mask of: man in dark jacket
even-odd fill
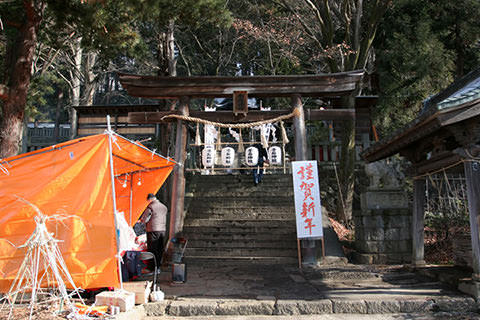
[[[147,250],[155,255],[155,258],[157,262],[157,265],[160,265],[163,252],[164,248],[164,241],[166,229],[166,225],[167,207],[160,202],[155,196],[156,195],[149,193],[146,200],[151,201],[143,213],[141,217],[141,222],[146,224],[147,242]],[[153,266],[149,266],[149,269],[153,270]]]
[[[257,184],[261,182],[263,176],[264,170],[264,163],[269,163],[268,159],[268,155],[266,149],[260,144],[258,143],[252,146],[258,149],[258,160],[256,168],[253,169],[253,174],[254,186],[259,185]]]

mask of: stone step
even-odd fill
[[[188,227],[192,226],[207,227],[232,228],[239,227],[244,227],[248,228],[252,227],[269,228],[273,228],[282,227],[295,229],[296,223],[294,219],[290,220],[270,220],[272,219],[264,220],[252,220],[248,219],[238,220],[211,219],[193,219],[191,220],[186,220],[184,225]]]
[[[236,249],[234,248],[249,249],[262,248],[285,249],[295,249],[297,244],[295,237],[291,239],[275,240],[233,240],[189,240],[188,245],[191,248],[206,248],[204,249],[217,248],[219,249],[224,248],[229,248]]]
[[[192,248],[187,246],[185,253],[185,257],[195,256],[196,257],[202,256],[221,257],[242,256],[253,257],[259,256],[264,257],[297,257],[297,252],[296,248],[291,249],[289,248],[284,249],[270,248],[204,248]]]
[[[296,231],[292,177],[288,174],[265,175],[261,184],[254,186],[251,173],[247,175],[219,175],[207,176],[195,175],[188,178],[185,208],[187,212],[185,218],[183,231],[189,242],[185,254],[186,258],[193,257],[197,258],[204,257],[209,261],[258,261],[271,261],[286,259],[295,263],[297,255],[296,250]]]
[[[201,211],[189,212],[186,219],[203,219],[207,218],[214,219],[242,220],[252,220],[256,219],[265,220],[271,219],[282,220],[293,220],[295,217],[295,213],[291,210],[288,212],[278,212],[275,210],[271,212],[257,212],[259,211],[254,209],[246,210],[237,210],[235,209],[226,211],[221,209],[214,209],[212,213],[211,211],[203,212]],[[266,207],[265,211],[269,209]]]
[[[211,207],[199,207],[195,205],[190,206],[192,207],[188,207],[190,217],[198,215],[213,215],[217,214],[234,215],[238,215],[255,213],[260,214],[272,214],[273,216],[277,214],[286,214],[290,213],[294,215],[295,210],[293,206],[279,206],[273,207],[269,206],[255,207],[217,207],[219,208]]]
[[[193,175],[186,178],[189,183],[209,183],[222,181],[226,181],[247,182],[252,181],[252,175],[249,171],[248,174],[232,175]],[[267,172],[263,177],[264,182],[276,181],[280,181],[285,182],[292,181],[292,174],[268,174],[268,169]]]
[[[235,226],[199,226],[185,225],[183,230],[188,240],[188,235],[195,234],[214,234],[222,232],[228,234],[260,234],[271,235],[296,234],[296,227],[295,223],[290,223],[280,227],[276,226]]]
[[[189,210],[192,205],[196,208],[234,208],[241,207],[245,208],[250,207],[265,207],[292,206],[294,205],[294,201],[293,197],[272,196],[258,197],[233,197],[226,195],[222,197],[204,197],[192,199],[186,203]]]
[[[185,195],[185,199],[191,198],[214,197],[220,197],[224,195],[231,197],[254,197],[277,196],[280,194],[285,197],[293,197],[294,193],[292,188],[287,187],[289,186],[264,187],[242,188],[236,188],[233,186],[222,186],[218,187],[212,187],[211,189],[203,188],[199,190],[192,190]]]
[[[272,241],[290,239],[296,239],[296,233],[289,231],[280,234],[281,228],[274,233],[269,233],[247,232],[242,233],[238,232],[231,233],[225,232],[214,232],[210,233],[200,232],[190,232],[188,240],[191,241],[199,240],[212,241],[246,241],[253,240],[257,241],[266,240]]]
[[[240,188],[244,187],[247,188],[257,188],[273,186],[293,186],[293,181],[291,177],[288,179],[278,179],[274,177],[262,178],[262,180],[258,186],[253,185],[254,180],[252,176],[249,176],[248,179],[243,180],[231,179],[222,179],[207,181],[187,181],[188,185],[188,188],[194,188],[198,186],[205,186],[211,188],[215,188],[215,186],[222,187],[230,187],[234,186]]]
[[[188,264],[193,264],[206,266],[208,265],[212,265],[212,268],[222,266],[236,266],[244,264],[264,264],[268,265],[275,264],[280,264],[285,266],[292,265],[297,266],[298,262],[298,257],[273,257],[251,256],[231,256],[227,257],[211,256],[194,256],[190,255],[192,256],[185,257],[184,261]]]

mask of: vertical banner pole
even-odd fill
[[[109,140],[108,138],[109,146],[109,159],[110,165],[111,183],[112,191],[113,205],[114,217],[115,235],[117,247],[117,254],[118,272],[120,284],[120,288],[123,289],[123,283],[121,275],[121,266],[120,247],[119,238],[117,233],[119,232],[117,220],[117,215],[116,198],[114,174],[113,161],[112,135],[111,127],[110,122],[110,117],[111,116],[107,115],[107,129]]]
[[[299,269],[302,269],[301,259],[302,259],[301,255],[301,251],[300,240],[301,239],[297,238],[297,245],[298,259]]]

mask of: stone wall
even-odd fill
[[[411,222],[411,211],[408,207],[408,200],[406,194],[399,190],[369,190],[361,196],[361,210],[355,212],[354,216],[355,230],[355,247],[357,251],[354,256],[357,263],[368,264],[393,264],[410,263],[412,255]]]

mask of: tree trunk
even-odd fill
[[[63,100],[63,92],[62,90],[58,90],[57,97],[57,101],[55,118],[54,137],[55,142],[58,143],[60,140],[60,113]]]
[[[157,53],[158,73],[159,76],[177,76],[176,66],[177,60],[175,57],[175,38],[174,34],[175,26],[174,21],[170,20],[166,31],[158,33]],[[172,126],[172,123],[168,122],[167,124],[162,124],[160,128],[160,150],[163,155],[167,155],[171,157],[175,146],[175,133]],[[167,206],[170,204],[168,199],[171,199],[172,191],[172,174],[166,182],[164,188],[162,188],[162,194],[161,196]],[[159,109],[172,111],[175,110],[176,101],[161,100]]]
[[[82,100],[82,104],[89,106],[93,105],[96,86],[96,79],[95,74],[93,70],[98,57],[98,54],[95,52],[89,52],[87,55],[84,68],[85,68],[85,87],[84,94]]]
[[[2,115],[0,122],[0,158],[4,158],[16,155],[19,152],[22,135],[22,127],[25,111],[28,90],[31,78],[31,71],[37,37],[37,31],[42,18],[44,8],[42,4],[37,8],[34,1],[23,0],[26,15],[26,19],[19,31],[16,41],[9,49],[15,62],[10,76],[10,80],[8,84],[8,94],[3,98]],[[10,66],[5,67],[10,68]]]
[[[340,159],[339,187],[336,214],[338,220],[348,223],[352,218],[355,175],[355,119],[350,120],[346,120],[342,122],[342,139]],[[347,108],[354,108],[356,91],[351,95],[342,99],[342,107]]]
[[[83,50],[81,44],[82,38],[80,37],[75,40],[74,45],[72,45],[72,54],[74,57],[74,62],[75,66],[73,70],[70,74],[72,86],[71,91],[71,104],[69,108],[69,114],[71,127],[70,138],[73,139],[77,136],[77,113],[73,106],[78,106],[80,102],[81,75],[81,67]]]
[[[176,66],[177,62],[177,60],[175,57],[175,41],[174,32],[175,24],[173,20],[169,20],[169,26],[168,26],[166,39],[167,43],[167,49],[168,71],[168,75],[171,76],[177,76]]]

